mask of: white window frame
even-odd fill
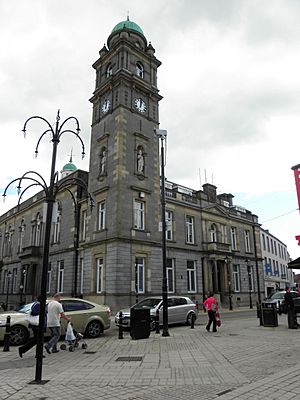
[[[250,234],[250,231],[249,230],[245,230],[244,232],[245,248],[245,252],[249,253],[250,252],[251,252]]]
[[[186,243],[189,244],[193,244],[195,243],[194,228],[194,217],[190,216],[186,216]]]
[[[82,241],[85,241],[86,240],[87,224],[87,210],[83,210],[82,213],[82,230],[81,228]]]
[[[104,200],[98,203],[98,230],[104,230],[106,226],[106,201]]]
[[[62,261],[57,261],[57,292],[59,293],[63,293],[64,285],[64,261],[60,260]]]
[[[230,230],[231,234],[231,244],[232,250],[237,250],[237,228],[232,226]]]
[[[254,281],[253,266],[251,265],[249,266],[247,266],[248,280],[248,286],[250,283],[250,291],[253,292],[254,292]],[[249,267],[249,271],[248,273],[248,269]]]
[[[12,277],[12,293],[16,293],[17,291],[17,268],[13,268]]]
[[[136,257],[135,260],[135,284],[136,292],[137,294],[141,294],[145,293],[145,258],[143,257]]]
[[[134,229],[143,230],[145,230],[145,203],[141,201],[135,200],[134,201]]]
[[[47,286],[46,293],[51,293],[51,288],[52,272],[52,267],[51,263],[48,264],[47,275]]]
[[[190,293],[196,293],[197,291],[196,271],[196,262],[192,260],[187,260],[187,292]]]
[[[223,224],[221,226],[221,237],[222,243],[227,243],[227,226]]]
[[[140,63],[142,62],[137,62],[136,65],[136,72],[137,76],[141,77],[139,78],[144,78],[144,68],[142,64]]]
[[[102,293],[103,291],[103,275],[104,263],[104,259],[101,257],[96,259],[96,293]]]
[[[172,241],[173,239],[173,211],[166,210],[166,240],[168,240]]]
[[[59,209],[57,212],[56,222],[55,220],[54,224],[53,239],[53,243],[58,243],[60,239],[61,221],[61,217]]]
[[[110,78],[108,77],[112,76],[113,72],[112,64],[110,63],[109,63],[106,69],[106,78]]]
[[[240,278],[240,266],[237,264],[233,264],[232,267],[233,285],[233,291],[237,293],[239,293],[241,289]]]
[[[19,252],[22,252],[23,250],[24,241],[25,233],[25,224],[23,219],[21,222],[21,224],[19,230],[20,228],[19,239]]]
[[[175,272],[174,263],[174,259],[171,258],[167,258],[166,269],[167,281],[168,293],[175,293]]]

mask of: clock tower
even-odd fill
[[[91,293],[101,297],[103,302],[115,306],[134,303],[137,297],[161,293],[161,281],[156,274],[161,274],[161,233],[158,228],[161,217],[160,201],[159,150],[158,138],[153,134],[159,123],[158,104],[162,98],[157,87],[157,70],[161,63],[155,56],[155,49],[147,40],[141,28],[135,23],[128,19],[116,25],[107,39],[107,43],[99,52],[100,58],[92,65],[96,72],[95,90],[91,99],[93,106],[89,176],[89,190],[95,200],[96,205],[93,209],[89,225],[89,234],[85,245],[86,251],[90,256],[92,285]]]

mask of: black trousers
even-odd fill
[[[20,346],[20,350],[18,350],[24,354],[25,353],[37,344],[38,328],[38,326],[36,326],[30,325],[31,330],[32,328],[33,334],[34,336],[27,341],[23,346]]]
[[[296,318],[295,311],[294,309],[290,309],[287,314],[288,327],[289,329],[293,329],[297,327],[297,320]]]
[[[215,314],[216,316],[216,311],[210,310],[209,309],[208,314],[209,320],[207,325],[206,328],[208,330],[210,330],[211,324],[213,324],[213,332],[216,332],[217,330],[216,319]]]

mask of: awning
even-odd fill
[[[298,258],[288,263],[288,268],[291,269],[300,269],[300,257],[298,257]]]

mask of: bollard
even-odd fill
[[[155,333],[158,334],[160,333],[159,320],[159,310],[156,310],[155,326]]]
[[[9,347],[10,337],[10,325],[11,317],[9,316],[7,316],[5,332],[4,337],[4,343],[3,352],[5,352],[10,351]]]
[[[123,339],[123,315],[121,311],[119,313],[119,335],[118,337],[119,339]]]
[[[196,317],[194,313],[192,313],[191,318],[191,329],[194,329],[195,321]]]

